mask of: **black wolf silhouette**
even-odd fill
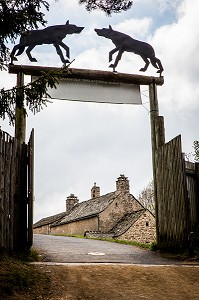
[[[108,27],[110,28],[95,29],[96,33],[100,36],[102,36],[106,38],[111,39],[114,44],[115,44],[116,48],[109,52],[109,63],[110,61],[111,63],[113,54],[118,51],[118,53],[116,57],[115,62],[109,66],[109,67],[113,68],[113,72],[117,66],[120,59],[121,59],[122,55],[125,51],[128,52],[133,52],[133,53],[141,56],[145,63],[144,67],[140,69],[140,71],[145,72],[147,69],[150,63],[156,68],[158,69],[157,73],[160,73],[160,77],[163,70],[164,70],[160,60],[155,56],[155,52],[152,46],[145,42],[140,41],[136,40],[129,36],[123,33],[113,30],[111,26]]]
[[[83,27],[79,27],[75,25],[71,24],[70,25],[68,20],[65,25],[56,25],[47,27],[43,29],[37,30],[33,30],[23,34],[20,39],[20,40],[19,44],[15,45],[11,53],[11,65],[15,59],[16,60],[15,54],[18,49],[18,54],[17,52],[16,56],[21,55],[24,51],[26,46],[27,47],[28,47],[26,51],[28,57],[31,62],[35,62],[38,61],[34,58],[33,58],[30,52],[32,51],[35,46],[45,44],[53,44],[56,49],[57,54],[59,55],[61,60],[64,64],[69,63],[68,57],[69,58],[70,58],[70,54],[69,47],[61,41],[69,34],[78,33],[79,33],[85,28]],[[64,58],[64,56],[60,47],[61,46],[66,52],[66,58]]]

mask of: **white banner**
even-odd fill
[[[54,99],[76,101],[90,102],[105,103],[128,104],[141,104],[140,86],[133,84],[116,83],[110,82],[111,83],[101,81],[80,79],[74,79],[69,78],[65,79],[61,79],[59,82],[59,85],[57,85],[57,89],[48,89],[48,94]]]

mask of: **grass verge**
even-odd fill
[[[148,243],[147,244],[134,241],[122,240],[110,238],[90,238],[89,236],[89,239],[92,239],[105,241],[121,244],[131,245],[134,246],[143,248],[147,249],[151,249],[151,245],[152,244]]]
[[[89,237],[85,237],[82,235],[69,234],[67,235],[61,234],[57,236],[61,236],[72,237],[79,238],[83,238],[87,239],[100,240],[110,242],[122,244],[130,245],[143,248],[152,250],[156,250],[155,247],[156,243],[142,243],[134,241],[125,240],[121,240],[112,238]]]
[[[8,299],[22,299],[22,294],[27,299],[39,299],[36,297],[42,297],[48,294],[50,286],[50,281],[47,275],[34,266],[29,263],[30,261],[34,261],[37,256],[36,251],[29,251],[31,252],[18,256],[19,257],[13,256],[11,257],[5,254],[0,254],[0,291],[1,299],[7,300]]]

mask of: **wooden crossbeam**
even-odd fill
[[[62,73],[62,78],[66,78],[83,79],[100,81],[111,82],[125,83],[143,85],[150,85],[151,83],[162,86],[164,83],[164,77],[157,77],[140,75],[115,72],[97,70],[83,69],[70,68],[66,68]],[[25,75],[38,76],[42,75],[44,71],[47,73],[50,72],[59,72],[61,68],[53,67],[36,66],[22,65],[14,65],[10,64],[9,69],[9,73],[15,74],[22,73]]]

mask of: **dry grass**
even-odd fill
[[[77,266],[73,265],[62,266],[36,265],[31,265],[15,259],[5,258],[0,262],[0,299],[8,300],[35,300],[39,299],[54,300],[83,300],[87,299],[98,300],[129,300],[133,299],[140,300],[152,300],[156,299],[161,300],[199,300],[199,267],[195,266],[158,266],[114,265],[81,265]]]

